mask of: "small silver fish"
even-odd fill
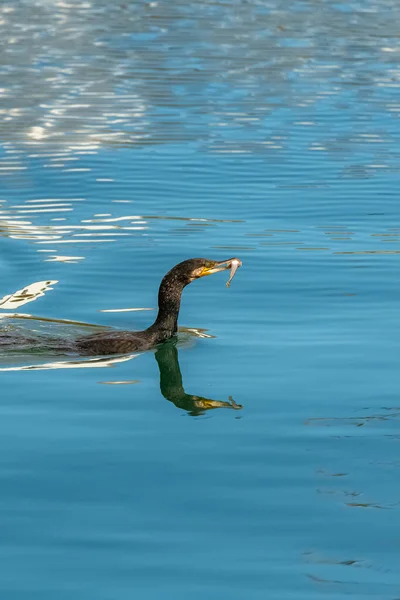
[[[242,262],[237,258],[233,258],[230,262],[231,262],[230,269],[230,277],[226,284],[226,287],[230,287],[231,282],[238,268],[242,266]]]

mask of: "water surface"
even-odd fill
[[[242,598],[394,600],[399,597],[398,548],[400,488],[398,482],[400,325],[398,320],[400,239],[399,178],[399,6],[394,0],[336,3],[321,1],[140,2],[16,0],[0,6],[0,251],[2,276],[0,308],[2,335],[57,336],[68,340],[102,326],[141,329],[154,320],[159,280],[172,265],[194,255],[220,260],[239,255],[244,264],[227,291],[225,273],[195,282],[184,291],[178,340],[155,352],[117,357],[88,359],[27,347],[0,348],[0,369],[1,595],[16,600],[90,600]]]

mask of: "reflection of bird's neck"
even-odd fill
[[[181,373],[178,360],[178,352],[176,347],[172,343],[168,343],[162,345],[157,351],[155,355],[160,371],[160,389],[163,396],[168,400],[179,406],[179,403],[186,397],[183,386]]]
[[[178,360],[178,352],[175,344],[167,342],[161,345],[154,354],[159,367],[160,375],[160,390],[163,396],[177,407],[186,410],[193,416],[197,416],[202,414],[207,410],[217,408],[227,408],[240,409],[242,405],[237,405],[231,398],[228,402],[213,400],[199,396],[186,393],[183,386],[182,377]]]
[[[163,279],[160,285],[158,296],[158,304],[159,308],[157,318],[149,330],[155,334],[158,342],[161,342],[173,336],[177,331],[177,325],[182,292],[186,284],[176,277],[171,277],[169,273]]]

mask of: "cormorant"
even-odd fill
[[[136,351],[145,351],[171,338],[177,331],[177,323],[180,307],[181,297],[184,287],[197,279],[221,271],[231,269],[231,276],[228,285],[236,271],[242,264],[239,259],[233,258],[223,261],[215,261],[202,258],[193,258],[184,261],[173,267],[163,278],[160,285],[158,295],[158,314],[154,323],[144,331],[109,331],[91,335],[76,340],[75,344],[80,354],[93,355],[100,355],[121,354]]]

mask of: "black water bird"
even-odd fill
[[[154,323],[144,331],[109,331],[91,335],[76,340],[75,345],[80,354],[93,355],[101,355],[122,354],[134,351],[143,351],[148,350],[169,339],[177,332],[177,324],[180,307],[181,297],[184,288],[195,280],[208,275],[229,269],[231,270],[230,282],[237,269],[242,264],[239,259],[233,258],[223,261],[215,261],[202,258],[193,258],[184,261],[173,267],[163,278],[160,285],[158,295],[158,314]]]

